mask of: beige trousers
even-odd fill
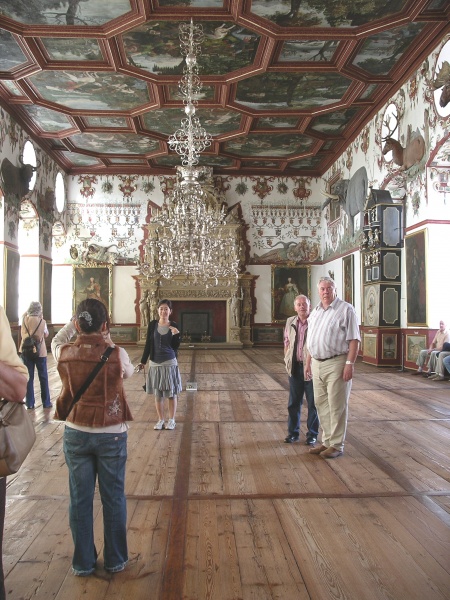
[[[352,380],[345,382],[342,378],[346,360],[346,354],[344,354],[322,362],[312,358],[312,370],[315,402],[322,430],[322,444],[327,447],[331,446],[339,450],[343,450],[347,426],[348,410],[348,402],[352,385]]]

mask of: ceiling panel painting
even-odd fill
[[[86,133],[74,134],[69,138],[73,145],[79,149],[95,152],[101,154],[139,154],[156,151],[159,147],[159,142],[140,135],[128,133],[115,133],[95,133],[97,134]]]
[[[135,108],[150,101],[146,82],[135,78],[110,72],[78,71],[64,70],[66,71],[44,71],[31,76],[30,80],[42,97],[44,99],[69,108],[80,110],[127,110]]]
[[[255,127],[256,130],[263,129],[277,129],[288,128],[293,129],[297,127],[298,121],[298,117],[285,116],[281,117],[272,117],[261,117],[259,118]]]
[[[363,43],[362,47],[353,61],[353,64],[364,70],[377,75],[388,75],[390,71],[400,57],[406,52],[417,35],[424,28],[425,24],[421,23],[414,23],[406,26],[398,27],[391,30],[385,31],[370,37]]]
[[[112,164],[116,164],[135,165],[143,165],[147,162],[139,159],[118,158],[114,158],[108,157],[108,162]]]
[[[310,128],[311,129],[318,132],[328,134],[339,134],[351,120],[359,110],[356,108],[352,108],[341,111],[337,111],[314,118]]]
[[[99,165],[99,160],[94,157],[85,155],[79,153],[73,152],[64,152],[62,153],[66,160],[68,160],[73,163],[80,167],[95,166]]]
[[[252,0],[251,11],[255,14],[270,20],[281,26],[310,27],[333,27],[337,28],[358,27],[384,18],[401,10],[408,0],[368,0],[341,0],[337,2],[328,0]]]
[[[200,124],[212,137],[212,144],[200,159],[201,164],[214,167],[214,172],[236,176],[253,173],[281,176],[285,173],[320,177],[348,147],[358,133],[429,56],[431,49],[441,47],[450,32],[450,0],[141,0],[0,0],[0,105],[65,172],[76,176],[90,171],[103,174],[136,173],[156,176],[181,164],[181,158],[169,150],[168,139],[180,126],[185,117],[183,99],[179,86],[185,62],[180,48],[178,24],[192,20],[203,28],[204,35],[197,61],[202,91],[195,97]]]
[[[309,156],[311,157],[306,157],[289,163],[289,169],[313,169],[318,168],[321,163],[323,159],[318,156]]]
[[[23,109],[28,114],[30,118],[42,132],[60,132],[68,129],[72,129],[74,126],[70,119],[65,115],[50,109],[36,105],[24,105]]]
[[[263,156],[286,157],[305,152],[310,150],[314,142],[311,138],[305,136],[282,134],[250,134],[247,136],[241,136],[224,143],[224,150],[231,153],[236,153],[242,156]]]
[[[27,62],[27,58],[23,52],[12,34],[4,29],[0,29],[0,71],[10,71],[18,66]]]
[[[236,97],[236,101],[245,106],[258,110],[282,109],[299,110],[306,110],[338,102],[349,88],[351,80],[339,74],[317,74],[311,71],[307,73],[270,73],[256,76],[238,83]]]
[[[178,38],[178,21],[155,21],[129,31],[122,36],[128,63],[133,66],[155,74],[180,76],[183,72],[184,58],[180,53]],[[252,64],[260,36],[253,32],[230,22],[213,21],[203,23],[204,39],[202,46],[202,53],[198,61],[201,75],[222,75]]]
[[[215,136],[233,131],[238,131],[241,120],[241,114],[235,111],[216,108],[201,107],[196,111],[196,115],[210,134]],[[143,119],[145,128],[151,132],[155,132],[169,136],[180,127],[181,121],[185,116],[184,112],[179,108],[171,108],[162,110],[154,110],[144,114]]]
[[[13,81],[3,80],[1,83],[12,95],[17,96],[21,96],[24,94],[23,93],[19,88]]]
[[[104,60],[98,43],[96,39],[86,38],[42,38],[42,42],[51,60],[72,62],[85,61],[99,61]]]
[[[40,0],[36,2],[26,2],[15,0],[1,0],[3,14],[21,23],[51,25],[55,26],[70,25],[88,26],[101,25],[130,11],[130,0],[92,0],[82,2],[71,0],[63,0],[56,2],[52,0]]]
[[[128,124],[126,119],[122,117],[114,117],[108,116],[102,117],[93,116],[89,117],[84,117],[84,121],[88,127],[116,128],[127,128]]]
[[[298,41],[290,40],[284,43],[279,59],[280,62],[298,62],[331,61],[338,46],[339,42],[332,40],[302,40]]]

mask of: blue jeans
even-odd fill
[[[123,569],[128,560],[126,529],[127,512],[124,487],[125,483],[125,468],[127,456],[127,433],[88,433],[66,426],[64,433],[64,453],[69,472],[70,500],[69,519],[75,548],[72,563],[74,574],[83,576],[90,575],[95,569],[97,554],[94,542],[93,519],[93,502],[97,475],[103,510],[104,534],[104,568],[110,572],[117,572]]]
[[[44,408],[47,408],[51,406],[48,380],[47,363],[47,357],[39,357],[35,361],[26,357],[21,355],[22,360],[28,369],[29,377],[26,395],[26,406],[29,408],[34,408],[35,404],[34,383],[35,367],[37,368],[41,391],[41,397]]]
[[[290,389],[289,393],[288,412],[288,431],[289,435],[299,436],[301,408],[303,403],[303,397],[306,396],[308,408],[307,427],[307,438],[317,438],[319,431],[319,421],[314,399],[313,382],[304,380],[303,363],[293,362],[292,369],[292,374],[289,378],[289,385]]]

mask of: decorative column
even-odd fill
[[[242,292],[242,312],[241,331],[240,338],[244,347],[250,347],[254,345],[251,339],[251,327],[255,310],[254,309],[255,300],[254,295],[255,280],[257,276],[252,275],[248,273],[239,276],[239,280]]]
[[[140,318],[138,332],[138,336],[137,345],[144,345],[146,340],[148,325],[149,322],[157,317],[158,290],[159,284],[159,279],[156,277],[150,277],[148,278],[140,275],[135,277],[137,281],[140,292],[139,308]]]

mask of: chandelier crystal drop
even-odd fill
[[[144,259],[139,265],[140,273],[147,277],[161,277],[168,280],[180,277],[182,285],[201,284],[206,286],[217,285],[220,279],[229,284],[236,283],[241,263],[240,224],[235,215],[230,218],[227,214],[225,198],[214,185],[211,167],[198,167],[200,153],[211,144],[211,137],[201,125],[195,111],[202,87],[198,74],[197,57],[201,52],[201,43],[204,37],[202,27],[188,22],[179,25],[181,53],[185,58],[185,66],[179,88],[183,98],[185,118],[181,120],[181,126],[168,140],[169,147],[181,156],[181,166],[177,166],[177,180],[173,190],[147,226],[148,236],[144,249]]]

